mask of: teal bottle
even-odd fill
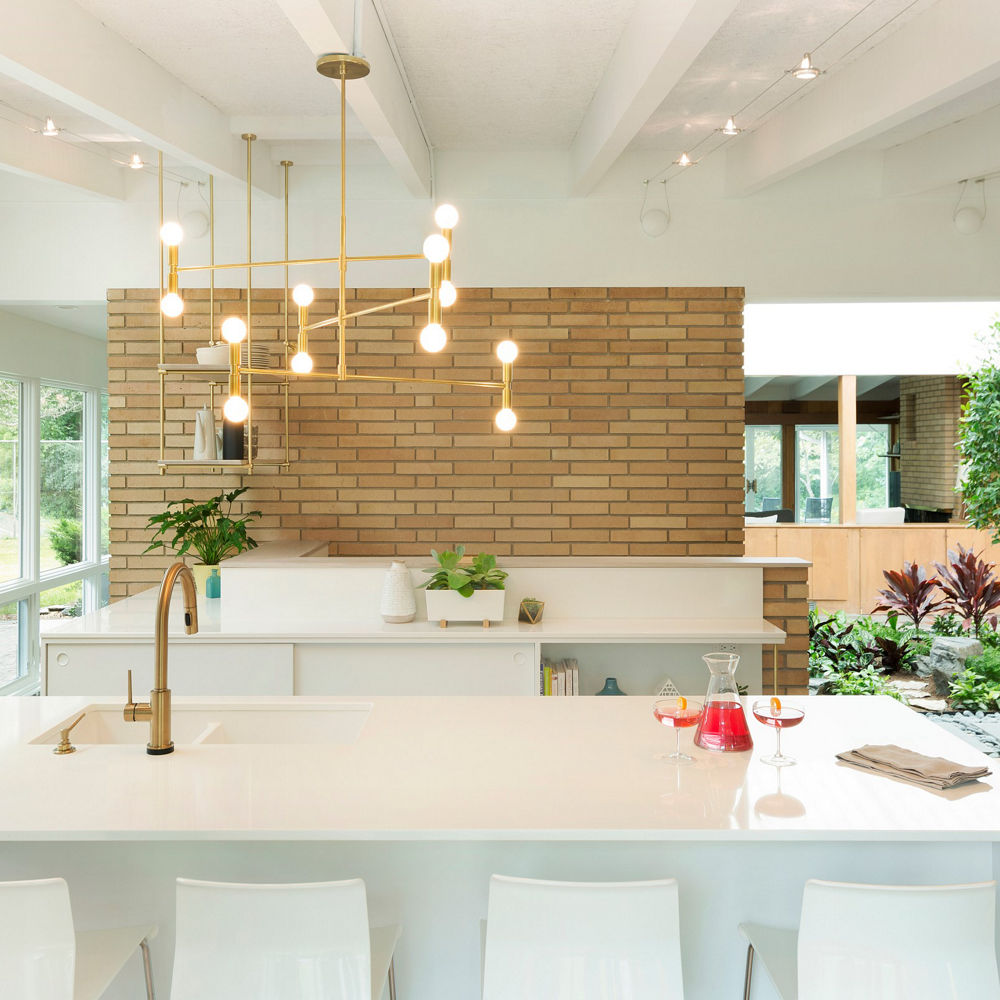
[[[599,696],[624,696],[626,693],[619,688],[616,677],[607,677],[604,686],[597,694]]]
[[[221,598],[221,581],[220,572],[218,567],[213,567],[210,575],[206,581],[206,598]]]

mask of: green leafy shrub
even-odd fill
[[[429,590],[453,590],[465,597],[471,597],[476,590],[503,590],[507,573],[496,566],[496,558],[493,554],[480,553],[474,557],[471,565],[460,565],[465,553],[465,547],[459,544],[454,551],[446,550],[439,553],[435,550],[430,551],[439,565],[423,570],[432,575],[431,579],[420,585]]]
[[[809,614],[810,656],[810,675],[814,677],[826,676],[830,670],[856,670],[873,665],[875,657],[865,637],[856,631],[854,622],[842,611],[824,618],[819,610],[811,610]]]
[[[940,615],[934,620],[931,626],[931,633],[935,636],[959,637],[965,635],[965,630],[960,619],[952,612]]]
[[[969,659],[967,668],[952,681],[950,697],[953,707],[986,711],[994,711],[1000,708],[1000,649],[990,647],[985,649],[983,655]]]
[[[56,556],[59,560],[61,565],[71,565],[82,561],[83,556],[82,525],[77,521],[71,521],[65,518],[61,518],[49,531],[49,541]]]
[[[824,686],[826,693],[837,695],[885,695],[901,701],[901,695],[891,687],[879,673],[877,669],[871,666],[867,666],[858,670],[850,671],[832,671],[827,678],[828,684]]]

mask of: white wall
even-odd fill
[[[70,332],[42,323],[0,311],[0,373],[34,377],[88,387],[102,388],[107,386],[106,342],[102,340]]]
[[[989,213],[980,233],[961,237],[950,222],[956,192],[949,188],[918,197],[883,198],[880,153],[863,151],[844,154],[748,198],[726,199],[721,155],[690,169],[669,186],[673,221],[663,238],[646,238],[638,224],[643,178],[664,166],[660,157],[625,156],[589,198],[568,198],[569,164],[565,153],[484,154],[438,153],[436,174],[440,200],[454,200],[463,217],[455,238],[455,281],[469,285],[745,285],[750,302],[958,300],[1000,300],[1000,212]],[[20,184],[11,195],[0,177],[0,304],[4,300],[102,300],[106,288],[156,283],[155,192],[152,178],[143,177],[127,202],[111,204],[90,198],[54,204],[33,193],[46,187]],[[364,164],[349,173],[349,250],[353,253],[415,252],[431,226],[431,203],[410,198],[385,164]],[[293,168],[291,255],[333,255],[337,248],[339,194],[335,167]],[[217,260],[238,259],[243,252],[245,209],[240,191],[218,185]],[[426,267],[407,263],[357,266],[348,273],[350,285],[425,285]],[[281,256],[281,201],[261,197],[254,205],[255,256]],[[207,261],[208,239],[183,245],[182,264]],[[333,285],[333,272],[302,274],[301,279]],[[280,271],[257,273],[260,284],[281,284]],[[193,187],[183,192],[183,211],[198,206]],[[178,188],[168,182],[166,201],[171,216]]]

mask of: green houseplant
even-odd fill
[[[256,547],[258,543],[247,534],[248,525],[262,514],[257,509],[234,517],[232,511],[233,502],[247,491],[247,486],[228,492],[224,491],[200,503],[188,498],[168,502],[166,511],[148,518],[148,526],[155,529],[153,540],[144,552],[172,549],[181,557],[193,549],[198,555],[202,564],[194,567],[200,593],[205,593],[205,582],[211,573],[225,558]]]
[[[437,564],[425,570],[432,577],[421,585],[427,592],[426,596],[428,620],[439,620],[443,628],[449,620],[462,621],[481,620],[486,628],[491,620],[503,620],[504,584],[508,574],[497,567],[495,555],[480,552],[467,564],[462,563],[465,553],[465,547],[459,544],[454,550],[430,551]]]

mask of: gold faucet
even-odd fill
[[[168,635],[168,623],[170,600],[174,585],[179,577],[184,591],[185,629],[187,634],[198,633],[196,587],[193,573],[183,562],[177,561],[168,568],[161,583],[157,600],[155,623],[155,674],[149,702],[137,703],[132,700],[132,671],[128,670],[128,700],[124,710],[124,719],[128,722],[150,721],[150,739],[147,745],[147,754],[162,755],[173,752],[174,746],[171,736],[171,693],[167,685]]]

